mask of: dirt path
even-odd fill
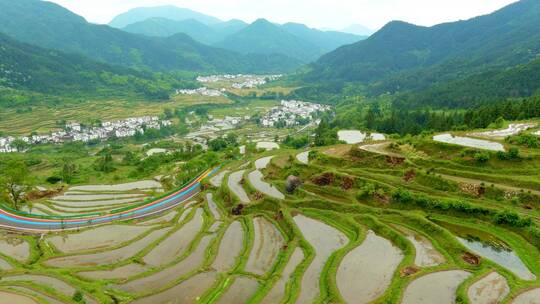
[[[386,148],[390,145],[390,142],[385,142],[381,143],[364,145],[359,146],[360,149],[369,152],[392,157],[403,157],[405,156],[399,154],[387,151],[386,152]]]

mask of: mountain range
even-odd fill
[[[118,20],[138,20],[121,28],[127,32],[157,37],[167,37],[180,33],[185,33],[197,41],[205,44],[245,54],[280,54],[300,60],[307,63],[317,59],[322,55],[344,45],[351,44],[367,37],[335,31],[323,31],[310,28],[302,24],[294,23],[276,24],[264,19],[258,19],[250,25],[239,20],[209,23],[199,17],[195,17],[187,19],[179,18],[172,19],[163,17],[165,14],[154,13],[161,11],[157,8],[149,9],[136,9],[121,15],[113,20],[110,25],[119,25]],[[140,20],[139,15],[152,16],[147,19]]]
[[[386,93],[398,94],[416,92],[439,92],[426,102],[451,104],[455,94],[450,95],[452,86],[463,86],[462,80],[487,77],[494,83],[505,78],[507,73],[519,71],[531,71],[526,67],[540,56],[540,0],[521,0],[491,14],[467,20],[442,24],[431,27],[424,27],[398,21],[391,22],[366,40],[342,47],[325,55],[310,66],[310,71],[304,75],[304,80],[311,83],[359,83],[367,87],[367,93],[374,96]],[[472,90],[476,96],[469,95],[466,99],[480,99],[491,95],[481,87],[477,90]],[[506,84],[507,91],[495,90],[502,96],[512,96],[517,91]],[[525,94],[533,92],[540,87],[540,83],[535,83],[533,87],[518,90]]]
[[[115,17],[109,24],[112,27],[119,28],[123,28],[131,24],[143,21],[152,18],[162,18],[177,21],[183,21],[192,19],[206,25],[211,25],[223,22],[217,18],[207,15],[189,9],[170,6],[142,7],[132,9]]]
[[[168,37],[149,37],[130,33],[104,25],[98,25],[89,23],[83,18],[56,4],[38,0],[0,0],[0,32],[18,40],[44,48],[57,50],[68,53],[76,53],[107,63],[141,69],[151,69],[157,71],[170,71],[179,70],[234,73],[274,73],[290,71],[300,65],[300,61],[279,54],[245,55],[205,45],[196,41],[184,34],[178,34]]]

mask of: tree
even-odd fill
[[[95,166],[97,170],[102,172],[109,173],[115,170],[113,163],[112,153],[111,153],[110,149],[105,149],[99,153],[102,155],[100,157],[96,162]]]
[[[14,147],[15,147],[18,152],[21,152],[28,148],[28,143],[27,143],[21,139],[16,139],[10,144]]]
[[[24,200],[24,194],[31,190],[32,184],[29,169],[23,161],[19,160],[12,160],[7,162],[1,167],[0,178],[0,190],[4,199],[12,205],[15,210],[19,210],[21,204]]]
[[[63,182],[70,184],[76,172],[76,165],[69,159],[65,159],[63,165],[61,175],[62,173],[62,178]]]

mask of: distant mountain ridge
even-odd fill
[[[317,59],[322,55],[344,45],[353,43],[366,38],[361,36],[333,31],[322,31],[310,28],[302,24],[296,23],[288,23],[281,25],[272,23],[264,19],[257,20],[250,25],[238,20],[234,20],[207,25],[193,19],[178,21],[157,17],[153,17],[127,25],[122,29],[128,32],[158,37],[167,37],[177,33],[183,33],[202,43],[246,54],[282,54],[302,61],[306,63]]]
[[[163,18],[178,21],[182,21],[192,19],[206,25],[210,25],[223,22],[220,19],[194,11],[189,9],[176,7],[177,6],[168,5],[170,6],[145,7],[135,8],[117,16],[108,24],[111,26],[117,28],[123,28],[131,24],[153,18]]]
[[[0,0],[0,31],[20,41],[36,45],[45,48],[58,50],[69,53],[78,53],[97,60],[139,69],[150,69],[158,71],[186,70],[195,71],[239,73],[279,73],[289,71],[299,66],[300,62],[282,55],[244,55],[208,46],[197,42],[185,34],[176,34],[167,38],[149,37],[129,33],[103,25],[90,24],[83,18],[56,4],[38,0]]]

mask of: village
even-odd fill
[[[244,75],[240,74],[236,75],[231,75],[227,74],[225,75],[221,75],[201,76],[197,77],[197,81],[201,83],[233,82],[232,83],[231,87],[237,89],[244,89],[246,88],[251,89],[261,85],[263,85],[271,81],[274,81],[282,77],[282,75]]]
[[[201,87],[203,88],[191,89],[180,89],[176,90],[176,94],[179,95],[197,95],[211,97],[215,97],[224,96],[225,89],[219,90],[213,89],[209,89],[205,87]]]
[[[122,120],[101,123],[99,126],[87,127],[78,122],[71,122],[66,124],[63,130],[44,135],[33,135],[16,138],[12,136],[4,137],[0,137],[0,153],[23,152],[24,148],[20,147],[41,144],[53,143],[57,144],[76,141],[81,142],[88,142],[96,140],[103,141],[114,137],[119,138],[134,137],[137,133],[144,134],[146,129],[160,129],[172,125],[171,120],[161,120],[156,116],[144,116],[142,117],[135,117]]]
[[[280,105],[271,109],[265,116],[261,118],[260,123],[263,127],[292,127],[298,125],[305,125],[312,122],[312,121],[319,113],[329,111],[330,106],[312,103],[294,100],[282,100]]]

